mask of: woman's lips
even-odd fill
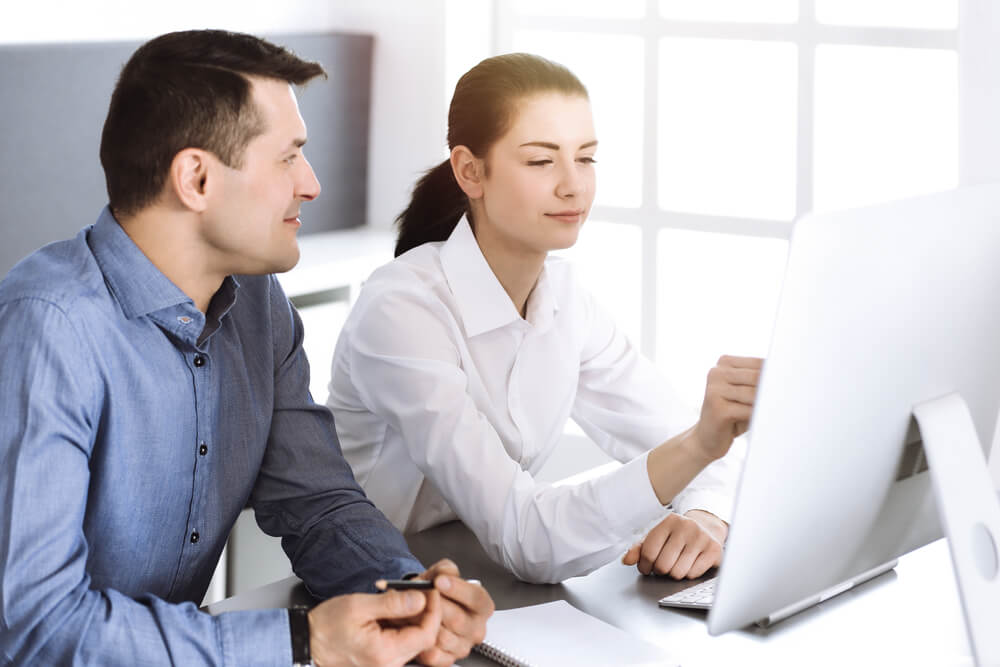
[[[571,224],[575,224],[581,221],[583,214],[583,210],[574,210],[572,211],[563,211],[545,214],[546,216]]]

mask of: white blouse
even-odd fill
[[[587,573],[620,555],[649,525],[669,512],[657,500],[646,471],[646,452],[695,423],[697,415],[683,408],[649,361],[642,357],[576,280],[569,262],[550,256],[527,303],[527,319],[522,319],[483,256],[465,218],[446,242],[422,244],[375,271],[366,283],[341,332],[334,355],[329,400],[344,453],[368,496],[402,532],[415,532],[458,517],[471,528],[491,558],[525,581],[552,582]],[[605,452],[626,465],[577,485],[553,486],[536,483],[533,477],[551,455],[570,416]],[[729,521],[737,462],[729,456],[708,466],[672,503],[678,512],[701,508]]]

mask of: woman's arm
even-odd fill
[[[462,333],[458,324],[439,301],[420,288],[378,288],[363,294],[342,334],[338,355],[345,355],[350,379],[364,407],[384,421],[402,440],[409,456],[459,516],[471,528],[492,558],[526,581],[552,582],[588,572],[619,556],[644,527],[664,513],[650,485],[644,456],[608,474],[575,486],[552,487],[538,484],[506,451],[500,437],[469,394],[469,370],[463,367],[459,343]]]

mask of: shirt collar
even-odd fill
[[[88,244],[103,274],[106,283],[121,307],[126,318],[131,319],[148,316],[182,339],[196,341],[201,333],[202,341],[218,328],[218,324],[235,302],[238,283],[231,275],[227,277],[210,304],[208,320],[195,306],[192,300],[152,263],[121,227],[110,211],[109,207],[105,207],[88,234]]]
[[[513,303],[488,264],[478,245],[467,217],[463,216],[440,250],[440,258],[444,275],[455,298],[468,337],[472,337],[504,326],[521,319]],[[528,301],[527,321],[537,327],[547,326],[558,307],[550,286],[546,270],[544,266]]]
[[[126,317],[132,319],[187,302],[193,303],[191,299],[165,276],[145,255],[120,226],[106,206],[89,233],[88,243],[109,287],[120,305]]]

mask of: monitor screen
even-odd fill
[[[1000,393],[1000,185],[974,187],[856,210],[806,216],[794,226],[779,307],[748,436],[748,451],[709,624],[713,634],[741,627],[823,591],[942,536],[942,531],[920,434],[913,417],[915,404],[957,393],[969,409],[984,459],[994,438]]]

